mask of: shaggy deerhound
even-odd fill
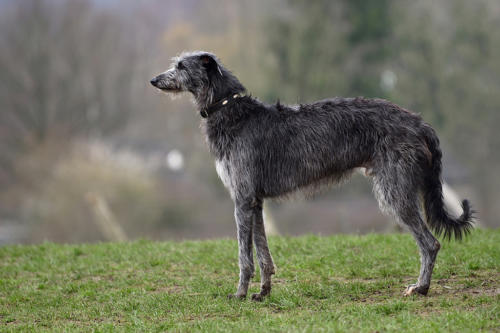
[[[151,80],[152,85],[166,92],[191,92],[199,109],[210,151],[215,155],[217,172],[234,201],[239,249],[239,285],[236,293],[229,297],[246,298],[250,278],[254,276],[253,241],[261,271],[261,292],[252,295],[252,300],[261,300],[271,292],[271,276],[275,271],[265,234],[262,209],[264,199],[283,196],[298,190],[311,190],[323,184],[333,183],[347,177],[355,168],[364,168],[366,175],[373,179],[374,191],[381,210],[393,216],[411,231],[420,249],[421,269],[417,283],[406,287],[405,296],[417,293],[426,295],[430,285],[431,275],[440,244],[427,228],[430,227],[436,234],[459,239],[471,229],[473,217],[467,200],[462,201],[463,213],[459,218],[451,218],[443,204],[441,173],[441,152],[435,131],[417,115],[385,100],[360,98],[335,98],[294,106],[264,104],[253,97],[244,95],[245,89],[236,77],[222,65],[215,55],[205,52],[192,52],[175,58],[171,68]],[[427,224],[422,219],[420,207],[422,201]]]

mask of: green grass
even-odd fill
[[[476,231],[463,242],[443,242],[435,268],[431,289],[427,297],[413,296],[405,298],[401,295],[406,285],[414,282],[418,274],[419,264],[417,246],[408,234],[399,234],[355,236],[351,235],[290,237],[271,237],[270,246],[277,268],[272,295],[261,303],[226,299],[226,295],[235,291],[238,276],[237,259],[237,245],[235,240],[221,240],[193,242],[154,242],[141,240],[129,243],[107,243],[88,245],[61,245],[49,243],[33,246],[0,246],[0,331],[54,330],[58,331],[83,330],[114,331],[118,329],[132,331],[299,331],[303,332],[332,331],[457,331],[500,330],[500,230]],[[258,291],[257,275],[250,292]]]

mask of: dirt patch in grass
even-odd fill
[[[457,295],[466,294],[476,295],[495,296],[500,295],[499,281],[500,283],[500,272],[482,272],[481,274],[477,274],[474,278],[468,278],[453,276],[446,278],[435,280],[431,287],[432,288],[434,286],[438,295],[447,294],[459,294]]]
[[[367,283],[371,283],[380,281],[380,279],[370,278],[361,278],[339,277],[335,277],[330,279],[332,281],[334,281],[342,283],[352,283],[356,282]]]
[[[169,286],[164,286],[155,288],[155,289],[151,291],[156,294],[168,293],[169,294],[179,294],[183,292],[185,292],[186,288],[182,286],[178,285],[171,285]]]
[[[428,296],[417,295],[416,297],[422,297],[430,300],[436,298],[443,296],[457,298],[463,295],[469,295],[473,297],[482,296],[495,296],[500,295],[499,281],[500,273],[494,273],[490,274],[484,274],[482,282],[479,286],[470,286],[470,279],[462,277],[451,276],[450,278],[434,279],[431,284]],[[355,298],[356,301],[368,304],[378,304],[390,299],[402,298],[407,285],[415,283],[415,277],[401,277],[402,282],[396,282],[398,279],[387,282],[387,286],[383,286],[379,289],[370,291],[363,295]],[[370,278],[356,278],[334,277],[331,281],[348,284],[352,283],[373,284],[381,283],[382,279]]]
[[[476,294],[488,296],[495,296],[500,295],[500,288],[492,288],[482,289],[476,288],[478,289],[468,289],[464,290],[471,294]]]

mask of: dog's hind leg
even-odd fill
[[[429,289],[433,268],[440,246],[439,242],[431,233],[421,217],[419,206],[418,190],[418,186],[416,178],[411,179],[411,173],[400,173],[401,170],[394,170],[394,172],[388,172],[385,177],[379,175],[375,177],[374,182],[376,195],[382,210],[392,215],[402,224],[408,227],[416,241],[420,251],[421,263],[420,274],[417,283],[407,287],[404,295],[410,295],[416,293],[426,295]]]
[[[261,288],[260,292],[252,295],[252,300],[258,301],[262,301],[264,297],[270,294],[271,290],[271,276],[275,273],[274,264],[269,249],[265,232],[262,210],[262,200],[258,199],[256,202],[254,209],[253,233],[257,256],[260,268],[261,280]]]
[[[228,298],[246,298],[249,283],[254,274],[253,247],[252,243],[253,223],[255,214],[255,210],[251,200],[235,200],[235,218],[237,226],[237,232],[239,251],[239,267],[240,271],[238,288],[236,294],[230,294]]]
[[[435,261],[440,248],[440,244],[436,238],[431,233],[421,218],[419,214],[414,214],[414,217],[405,217],[405,223],[409,228],[415,238],[420,250],[421,260],[420,274],[417,283],[408,286],[404,294],[406,297],[415,293],[426,295],[430,287],[431,277]]]

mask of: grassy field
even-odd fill
[[[336,331],[457,331],[500,330],[500,230],[476,231],[463,242],[443,242],[435,268],[433,282],[428,297],[414,296],[407,298],[401,296],[405,286],[414,282],[418,274],[419,264],[417,246],[408,234],[395,234],[358,236],[342,235],[327,237],[310,236],[300,237],[274,237],[269,240],[277,268],[271,297],[260,303],[227,299],[226,295],[234,291],[237,283],[237,245],[235,240],[223,240],[192,242],[154,242],[141,240],[129,243],[108,243],[89,245],[60,245],[49,243],[33,246],[0,246],[0,331],[54,330],[58,331],[79,330],[113,331],[117,329],[139,331]],[[257,277],[249,292],[258,291]]]

